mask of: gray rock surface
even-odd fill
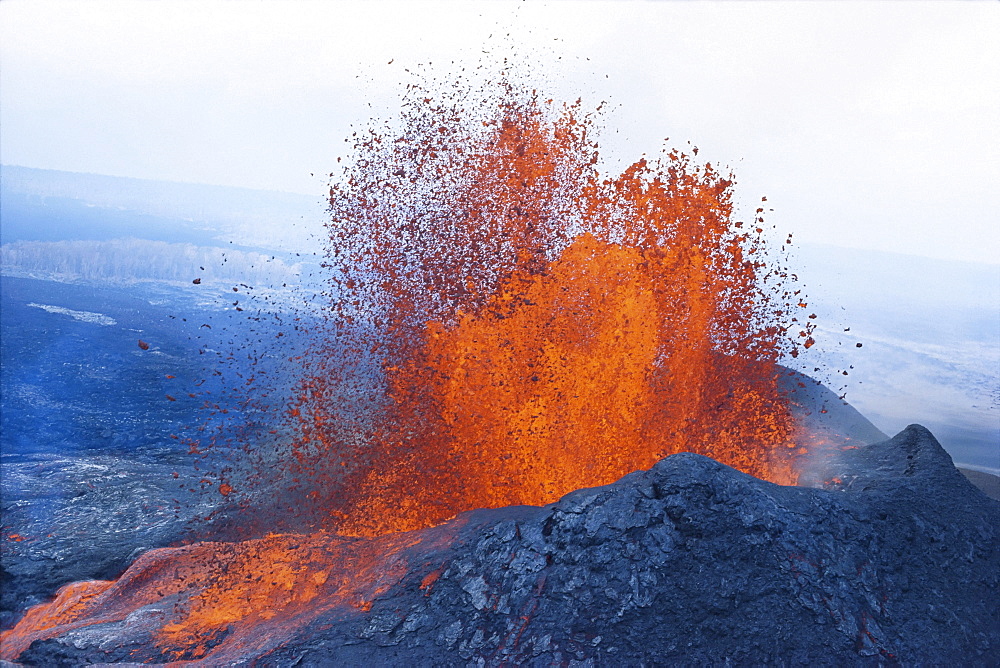
[[[508,508],[468,513],[428,534],[407,553],[408,572],[366,608],[336,606],[297,625],[258,629],[257,638],[271,633],[267,646],[230,646],[223,636],[205,663],[276,665],[760,665],[999,665],[1000,657],[1000,505],[969,484],[928,430],[914,424],[888,441],[848,450],[827,462],[829,477],[823,488],[783,487],[760,481],[696,454],[678,454],[607,486],[577,491],[544,508]],[[39,666],[165,659],[148,639],[165,614],[166,601],[35,641],[18,659]],[[142,582],[141,563],[124,576]],[[436,532],[453,532],[450,541],[432,540]]]
[[[197,538],[232,541],[258,537],[271,532],[301,532],[318,523],[311,513],[320,510],[305,503],[288,512],[288,500],[293,498],[280,480],[263,483],[255,469],[255,489],[246,507],[229,503],[217,494],[194,495],[184,489],[185,483],[204,477],[191,467],[198,462],[182,449],[151,448],[140,451],[92,451],[74,454],[39,453],[19,455],[4,453],[0,465],[0,505],[4,533],[19,538],[6,541],[0,557],[0,629],[12,628],[27,608],[51,598],[62,585],[78,580],[116,578],[143,552]],[[790,406],[803,435],[817,435],[834,447],[850,442],[872,443],[887,438],[857,411],[816,380],[783,367],[782,388],[788,392]],[[256,518],[267,518],[259,527]]]
[[[47,599],[62,585],[77,580],[118,577],[144,550],[178,541],[187,531],[186,526],[198,513],[208,514],[213,508],[202,505],[181,487],[184,480],[172,476],[173,470],[187,472],[191,463],[178,454],[157,452],[150,456],[98,452],[81,455],[36,454],[4,457],[0,493],[5,540],[0,558],[0,628],[10,627],[24,609]]]
[[[1000,500],[1000,477],[980,471],[966,469],[959,467],[958,469],[967,479],[991,498],[996,500]]]

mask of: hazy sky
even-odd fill
[[[681,148],[690,140],[706,158],[735,170],[741,200],[750,207],[764,194],[775,211],[769,220],[800,240],[1000,264],[1000,2],[906,3],[473,2],[192,2],[64,3],[6,0],[0,4],[0,159],[4,164],[320,194],[352,124],[389,111],[408,78],[403,69],[428,62],[440,73],[507,55],[530,59],[541,84],[566,98],[611,102],[605,147],[623,160],[658,151],[665,136]]]

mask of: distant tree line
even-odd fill
[[[145,280],[192,282],[195,278],[205,282],[221,281],[279,285],[283,283],[297,284],[302,267],[300,263],[288,264],[282,259],[256,252],[234,250],[131,238],[103,241],[80,240],[47,242],[27,241],[13,242],[0,246],[0,263],[4,273],[53,275],[69,279],[122,281]]]

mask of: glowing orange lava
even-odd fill
[[[279,639],[288,637],[317,618],[339,610],[347,614],[370,608],[372,600],[396,585],[409,573],[431,572],[436,564],[420,561],[450,543],[463,522],[457,521],[429,532],[402,533],[371,540],[345,538],[319,533],[306,536],[285,534],[236,543],[204,542],[184,547],[153,550],[140,557],[118,581],[83,581],[62,587],[54,601],[33,607],[15,628],[0,635],[0,660],[14,660],[33,642],[88,626],[120,621],[143,605],[159,606],[153,617],[153,641],[166,660],[180,661],[212,659],[213,665],[242,663],[249,657],[264,655]],[[141,662],[157,652],[142,646],[133,655]]]
[[[312,494],[330,510],[330,526],[343,533],[369,536],[430,526],[469,508],[550,503],[573,489],[604,484],[680,450],[702,453],[756,476],[787,484],[795,482],[791,416],[778,387],[778,358],[798,350],[791,333],[807,339],[812,324],[797,326],[795,294],[782,283],[788,274],[770,267],[764,252],[762,208],[750,228],[733,220],[732,179],[676,150],[652,162],[642,159],[613,179],[599,173],[593,116],[582,112],[580,103],[560,106],[505,81],[476,105],[462,92],[436,98],[415,86],[404,108],[402,129],[396,136],[373,131],[357,140],[355,160],[332,190],[328,267],[333,271],[335,339],[349,349],[378,356],[389,402],[371,413],[378,417],[362,429],[341,407],[347,378],[330,367],[321,348],[305,360],[313,368],[291,413],[298,428],[297,475],[324,479]]]
[[[371,131],[358,138],[352,162],[330,192],[330,308],[327,324],[310,354],[289,360],[306,369],[287,417],[295,440],[288,457],[277,457],[294,484],[290,499],[320,509],[327,533],[273,535],[238,543],[207,542],[145,553],[119,581],[70,584],[50,603],[33,609],[3,640],[2,658],[14,659],[34,641],[88,625],[120,621],[142,606],[163,604],[150,635],[167,660],[209,660],[219,665],[259,656],[330,610],[362,611],[409,573],[428,591],[442,572],[426,555],[454,540],[461,520],[419,533],[398,533],[434,525],[471,508],[550,503],[574,489],[603,485],[678,451],[695,451],[762,478],[788,484],[796,480],[793,420],[779,386],[779,359],[811,345],[813,324],[796,316],[805,305],[764,251],[762,207],[750,224],[733,220],[732,179],[676,150],[636,162],[614,178],[600,173],[594,115],[584,113],[580,103],[560,106],[504,78],[483,93],[460,84],[443,94],[411,85],[398,130]],[[245,486],[224,479],[217,491],[232,503]]]

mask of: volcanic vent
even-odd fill
[[[748,223],[733,219],[733,178],[695,160],[697,152],[666,151],[655,160],[641,159],[616,176],[602,173],[595,133],[597,113],[585,113],[580,102],[562,105],[504,77],[497,85],[473,91],[466,85],[409,88],[398,129],[373,129],[356,136],[352,160],[331,188],[327,267],[332,278],[329,326],[316,338],[324,342],[302,358],[307,370],[290,413],[295,431],[294,473],[327,514],[329,529],[366,536],[429,526],[470,508],[549,503],[574,489],[605,484],[678,451],[698,452],[763,479],[793,485],[796,479],[792,419],[780,386],[778,360],[813,344],[807,305],[765,247],[762,206]],[[327,350],[349,350],[348,358],[372,360],[377,380],[365,385]]]
[[[3,639],[1,658],[52,665],[107,661],[200,661],[212,664],[434,663],[443,665],[528,663],[775,662],[892,661],[999,656],[996,611],[983,598],[998,586],[997,506],[963,480],[932,436],[917,426],[881,444],[845,449],[825,462],[830,490],[795,488],[806,429],[825,411],[786,390],[808,382],[778,364],[814,344],[809,306],[765,244],[762,206],[748,222],[734,219],[732,178],[696,161],[697,149],[640,160],[617,175],[603,174],[595,136],[597,117],[576,104],[559,104],[503,76],[496,87],[411,85],[399,124],[362,133],[330,194],[328,310],[309,350],[292,358],[302,372],[272,440],[247,444],[283,468],[284,498],[319,524],[309,533],[270,533],[239,542],[208,541],[146,552],[116,581],[67,584],[52,603],[33,608]],[[227,500],[259,494],[239,472],[263,462],[259,459],[221,475]]]

